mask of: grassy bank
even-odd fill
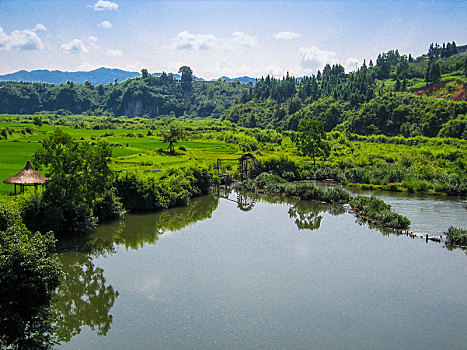
[[[262,173],[256,179],[239,182],[234,185],[237,190],[242,190],[260,192],[295,197],[305,200],[311,200],[329,203],[348,203],[352,208],[358,217],[379,226],[397,230],[407,229],[410,224],[410,220],[406,217],[392,211],[390,206],[383,201],[375,197],[357,196],[353,196],[345,190],[336,187],[325,189],[308,182],[296,183],[291,183],[279,176],[268,173]]]
[[[246,152],[251,152],[259,159],[262,170],[278,175],[288,180],[332,179],[348,185],[371,190],[405,191],[441,195],[467,196],[467,141],[447,138],[363,136],[334,132],[328,134],[331,152],[327,159],[319,159],[315,168],[310,158],[300,156],[290,140],[290,134],[269,130],[241,128],[227,121],[209,120],[177,120],[185,129],[185,138],[175,143],[175,154],[167,152],[168,144],[163,142],[160,132],[166,129],[171,119],[124,118],[42,115],[38,124],[38,116],[2,115],[0,119],[0,130],[7,130],[0,135],[0,178],[4,179],[15,174],[24,167],[26,163],[41,146],[42,141],[58,127],[76,139],[94,142],[104,141],[109,143],[112,149],[110,168],[117,172],[136,172],[143,177],[157,179],[161,177],[164,170],[198,165],[209,166],[215,165],[218,158],[236,159]],[[12,201],[13,186],[0,182],[0,203]],[[222,161],[222,172],[236,173],[237,161]]]

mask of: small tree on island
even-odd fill
[[[166,130],[161,131],[161,135],[164,139],[163,143],[169,143],[169,144],[168,148],[170,153],[174,154],[175,153],[174,144],[184,137],[184,133],[185,131],[183,127],[183,126],[178,123],[174,122],[173,122],[168,126],[170,127]]]
[[[329,143],[326,140],[326,135],[324,131],[324,126],[322,122],[314,120],[308,120],[302,119],[299,123],[297,133],[293,134],[292,140],[302,155],[312,157],[314,166],[316,166],[316,157],[322,156],[324,158],[328,158],[330,151]]]

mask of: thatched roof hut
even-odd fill
[[[15,184],[15,195],[16,193],[16,185],[21,185],[21,192],[24,192],[24,186],[33,186],[42,185],[50,179],[34,169],[31,164],[29,160],[28,160],[25,168],[20,171],[15,175],[2,181],[5,183],[10,184]]]

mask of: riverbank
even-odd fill
[[[245,190],[296,197],[305,200],[311,200],[320,201],[328,203],[337,203],[341,204],[348,203],[358,217],[376,225],[396,230],[403,230],[408,228],[410,224],[410,219],[392,211],[390,206],[383,201],[375,197],[353,196],[348,192],[338,187],[327,188],[327,189],[320,188],[309,182],[291,183],[277,175],[266,173],[262,173],[255,179],[236,183],[233,187],[239,190]]]

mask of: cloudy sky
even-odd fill
[[[189,65],[197,76],[207,79],[217,78],[223,75],[234,77],[246,75],[254,77],[270,74],[280,77],[288,71],[295,76],[313,73],[328,63],[342,63],[348,72],[367,59],[375,59],[379,53],[394,49],[417,56],[425,52],[432,42],[455,42],[459,45],[467,44],[467,1],[396,1],[338,1],[294,1],[239,0],[235,1],[211,0],[204,1],[124,0],[0,0],[0,75],[23,69],[27,70],[40,69],[76,71],[107,67],[135,71],[146,68],[151,72],[177,72],[180,66]]]

